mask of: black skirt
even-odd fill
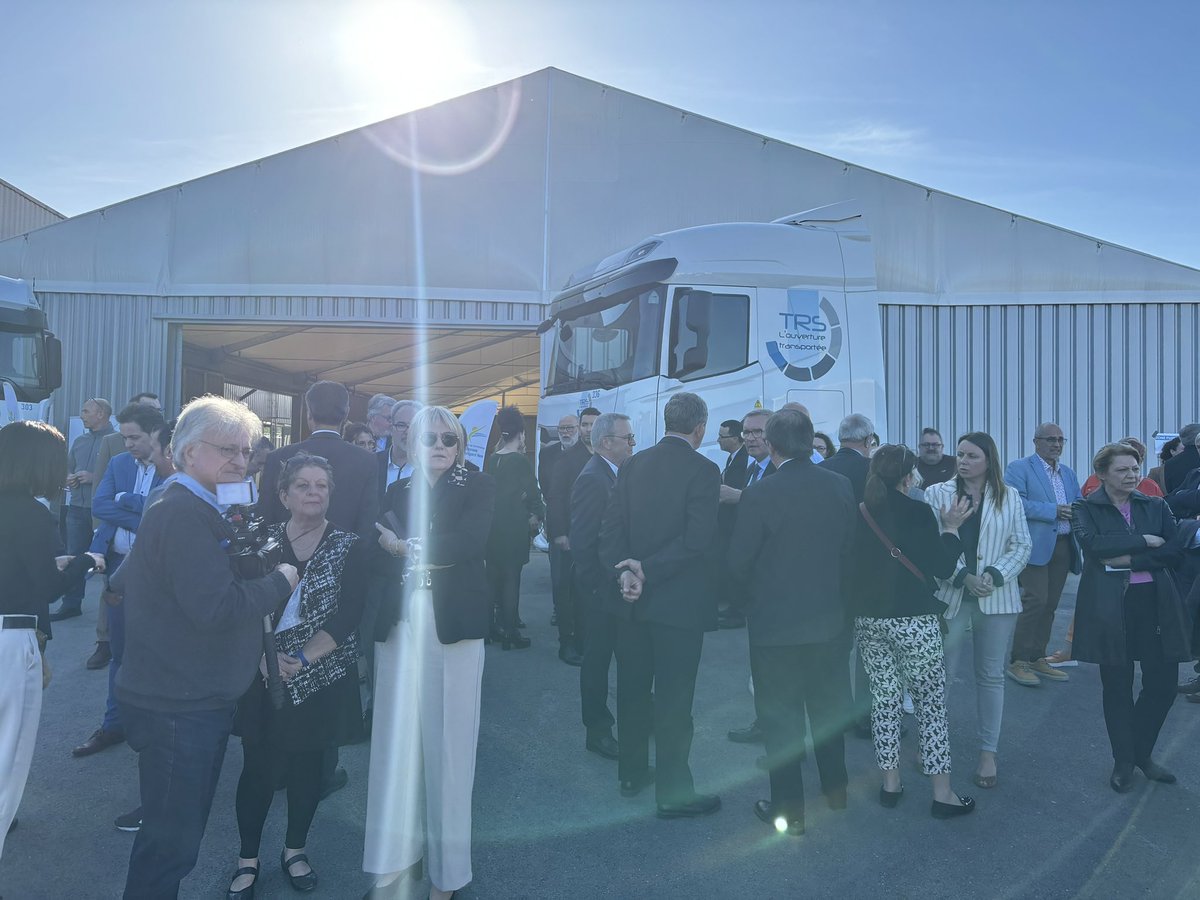
[[[1155,584],[1151,583],[1134,584],[1127,587],[1124,597],[1124,618],[1127,658],[1130,661],[1154,660],[1163,658],[1163,649],[1157,609],[1157,593]]]
[[[285,753],[308,752],[356,743],[364,737],[360,695],[356,670],[352,668],[346,676],[307,698],[300,706],[293,706],[286,696],[283,708],[277,711],[272,705],[261,677],[257,674],[252,685],[239,701],[232,731],[247,743],[267,744],[273,752]]]

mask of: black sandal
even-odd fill
[[[227,900],[253,900],[255,889],[259,872],[259,866],[247,866],[237,869],[231,880],[230,887],[227,892]],[[254,880],[245,888],[235,891],[232,889],[232,885],[237,879],[244,875],[254,875]]]
[[[293,889],[300,892],[309,892],[315,889],[318,879],[305,853],[299,853],[287,858],[286,849],[281,852],[280,862],[283,872],[289,881]],[[309,865],[309,872],[302,875],[293,875],[290,870],[293,865],[302,862]]]

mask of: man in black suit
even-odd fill
[[[657,768],[656,800],[659,818],[691,817],[713,813],[721,806],[719,796],[696,794],[688,761],[693,734],[692,707],[704,632],[716,629],[715,558],[720,469],[697,451],[703,439],[708,412],[703,399],[685,391],[674,395],[664,407],[664,437],[658,444],[630,458],[621,469],[602,523],[599,558],[609,572],[619,571],[620,596],[612,595],[608,606],[617,619],[617,711],[620,751],[618,775],[623,796],[635,796],[656,777],[649,765],[649,738],[655,737]]]
[[[1178,433],[1184,449],[1175,456],[1165,462],[1163,476],[1167,495],[1179,489],[1190,472],[1200,467],[1200,450],[1196,446],[1197,439],[1200,435],[1200,424],[1188,424]]]
[[[596,418],[591,434],[592,445],[595,451],[575,481],[571,492],[569,535],[574,572],[578,630],[583,640],[580,685],[582,716],[586,732],[585,749],[609,759],[618,759],[618,745],[611,734],[614,720],[608,706],[609,672],[615,644],[616,619],[604,609],[602,591],[615,591],[614,580],[605,569],[598,555],[600,525],[620,466],[632,455],[635,442],[629,417],[618,413],[607,413]]]
[[[847,777],[844,758],[843,717],[849,694],[844,635],[849,622],[841,591],[842,574],[850,553],[857,513],[850,484],[845,478],[810,462],[814,430],[810,418],[796,411],[784,410],[769,417],[765,436],[777,471],[768,486],[750,485],[743,494],[728,560],[734,576],[749,587],[750,599],[747,611],[757,714],[765,733],[770,769],[771,798],[754,805],[760,819],[794,835],[804,831],[804,793],[800,762],[804,749],[806,712],[812,724],[814,752],[826,800],[832,809],[845,808]],[[820,510],[820,515],[807,515],[805,510]]]
[[[412,419],[423,405],[420,401],[405,399],[394,402],[390,417],[390,432],[388,446],[376,452],[375,456],[378,468],[377,480],[380,509],[387,490],[395,481],[412,476],[412,467],[408,453],[408,430]]]
[[[349,413],[349,393],[343,385],[329,381],[320,381],[310,386],[305,395],[306,418],[311,433],[308,439],[277,449],[268,456],[261,478],[260,497],[257,510],[269,524],[284,522],[287,517],[278,494],[277,483],[283,464],[298,453],[305,452],[327,459],[333,470],[334,487],[327,518],[337,529],[355,533],[373,543],[378,535],[375,525],[379,508],[378,481],[378,466],[375,455],[342,439],[340,431]]]
[[[579,440],[554,463],[549,490],[544,491],[547,509],[546,534],[559,554],[559,578],[561,583],[555,603],[560,644],[558,658],[569,665],[581,666],[582,658],[577,631],[577,604],[573,592],[572,558],[569,537],[571,491],[576,479],[592,455],[591,430],[600,412],[590,407],[581,412],[579,418]]]

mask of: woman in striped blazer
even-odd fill
[[[1002,480],[1003,468],[993,439],[983,431],[962,435],[957,444],[957,472],[955,480],[930,486],[924,495],[940,521],[959,495],[970,499],[973,514],[958,528],[964,549],[951,578],[940,581],[939,598],[947,607],[945,614],[949,627],[946,643],[948,676],[953,677],[970,627],[972,638],[981,752],[974,783],[983,789],[996,786],[996,757],[1003,713],[1005,668],[1017,619],[1022,607],[1017,577],[1029,560],[1031,543],[1022,502],[1017,491],[1007,488]]]

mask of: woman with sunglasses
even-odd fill
[[[404,582],[392,586],[377,619],[375,700],[369,772],[364,870],[377,878],[367,898],[403,897],[424,860],[432,884],[431,899],[444,900],[471,881],[471,816],[485,638],[490,630],[492,600],[484,563],[495,498],[493,477],[464,466],[465,433],[452,412],[444,407],[425,407],[414,415],[407,434],[414,475],[395,481],[386,494],[379,543],[386,553],[404,560]]]
[[[483,468],[496,481],[496,507],[488,542],[486,568],[492,591],[499,633],[492,637],[499,639],[504,650],[529,648],[531,640],[520,633],[519,604],[522,568],[528,563],[530,538],[546,514],[532,465],[525,453],[525,421],[517,407],[507,407],[499,411],[496,422],[500,435],[499,444]]]
[[[1028,561],[1032,547],[1021,496],[1002,481],[1003,466],[993,439],[984,432],[971,432],[960,437],[957,447],[957,473],[954,480],[929,486],[924,499],[932,507],[943,530],[953,506],[964,499],[970,503],[970,515],[958,526],[963,548],[952,576],[940,582],[939,599],[946,607],[945,616],[948,623],[946,658],[948,677],[954,677],[969,630],[974,659],[980,756],[973,782],[981,788],[994,788],[997,783],[996,758],[1003,714],[1005,675],[1011,642],[1022,606],[1017,578]]]

